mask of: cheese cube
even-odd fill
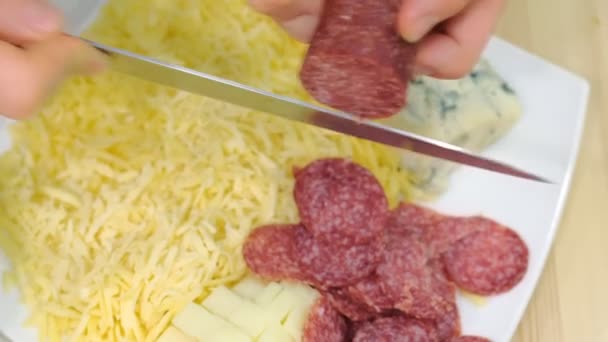
[[[256,277],[252,276],[248,276],[242,280],[233,287],[232,286],[232,291],[241,297],[247,299],[254,300],[259,294],[263,292],[266,287],[266,283],[260,279]]]
[[[306,320],[307,320],[308,316],[311,306],[300,305],[290,312],[284,324],[285,329],[292,337],[298,341],[300,341],[302,337],[302,334]]]
[[[172,322],[174,326],[187,335],[192,336],[201,340],[209,336],[210,332],[226,329],[237,330],[239,329],[237,327],[207,311],[206,309],[194,303],[189,303],[175,316]]]
[[[230,322],[239,327],[251,337],[256,337],[260,335],[268,325],[272,323],[273,319],[265,309],[247,301],[243,301],[243,303],[227,318]]]
[[[268,304],[283,290],[283,286],[275,282],[271,282],[257,295],[254,302],[261,306],[264,306]]]
[[[209,332],[204,338],[200,338],[202,342],[254,342],[251,338],[241,331],[237,329],[228,327],[229,328],[222,328]]]
[[[283,322],[287,316],[294,308],[298,306],[297,302],[298,298],[288,289],[286,288],[274,298],[271,303],[270,303],[264,307],[273,321],[279,322]]]
[[[297,342],[287,331],[282,325],[276,323],[267,327],[257,340],[257,342]]]
[[[202,306],[211,312],[223,318],[228,319],[237,308],[243,304],[244,300],[224,286],[220,286],[213,290],[213,292],[203,301]]]
[[[311,306],[320,296],[319,292],[307,285],[303,284],[293,284],[291,286],[292,292],[297,299],[297,303],[299,303],[304,306],[307,307]]]
[[[157,340],[157,342],[199,342],[196,338],[185,334],[185,333],[173,326],[169,326],[164,332]]]

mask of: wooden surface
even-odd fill
[[[599,342],[608,341],[608,0],[507,0],[508,4],[497,30],[498,35],[540,56],[575,72],[591,82],[591,98],[580,156],[566,208],[556,241],[539,285],[513,340],[517,342]]]

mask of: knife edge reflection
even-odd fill
[[[152,58],[84,39],[87,42],[110,57],[112,69],[125,74],[247,108],[330,130],[425,155],[515,177],[552,184],[551,181],[502,162],[481,156],[454,145],[384,125],[336,110],[325,108],[299,100],[275,94],[215,76],[180,66],[166,63]]]

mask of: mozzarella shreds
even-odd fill
[[[154,341],[170,323],[176,313],[193,300],[200,302],[214,287],[238,281],[247,271],[240,252],[243,241],[254,226],[275,222],[295,222],[299,221],[292,197],[292,167],[305,164],[317,158],[332,156],[350,157],[372,171],[380,179],[392,204],[411,195],[411,178],[400,166],[400,153],[391,148],[304,125],[112,73],[90,78],[77,78],[68,82],[38,117],[12,126],[13,147],[0,158],[0,245],[14,267],[4,277],[6,285],[17,285],[32,315],[27,323],[37,328],[42,341],[74,341]],[[273,91],[308,100],[297,79],[297,72],[305,47],[287,37],[271,20],[250,10],[245,0],[111,0],[86,36],[117,46]]]

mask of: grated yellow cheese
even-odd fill
[[[66,335],[69,341],[153,341],[165,330],[172,318],[187,302],[202,300],[213,287],[238,281],[247,271],[239,249],[252,227],[272,222],[296,222],[298,218],[292,196],[292,167],[326,156],[349,156],[374,172],[384,186],[392,204],[411,194],[409,174],[401,170],[398,152],[387,147],[321,130],[108,72],[97,78],[78,78],[69,82],[38,117],[12,127],[13,148],[0,158],[0,245],[13,263],[13,271],[4,275],[7,284],[16,284],[32,314],[28,323],[38,328],[41,340],[59,341]],[[112,0],[86,35],[104,42],[222,76],[279,93],[307,99],[296,77],[304,47],[288,37],[269,20],[249,9],[245,0]]]

